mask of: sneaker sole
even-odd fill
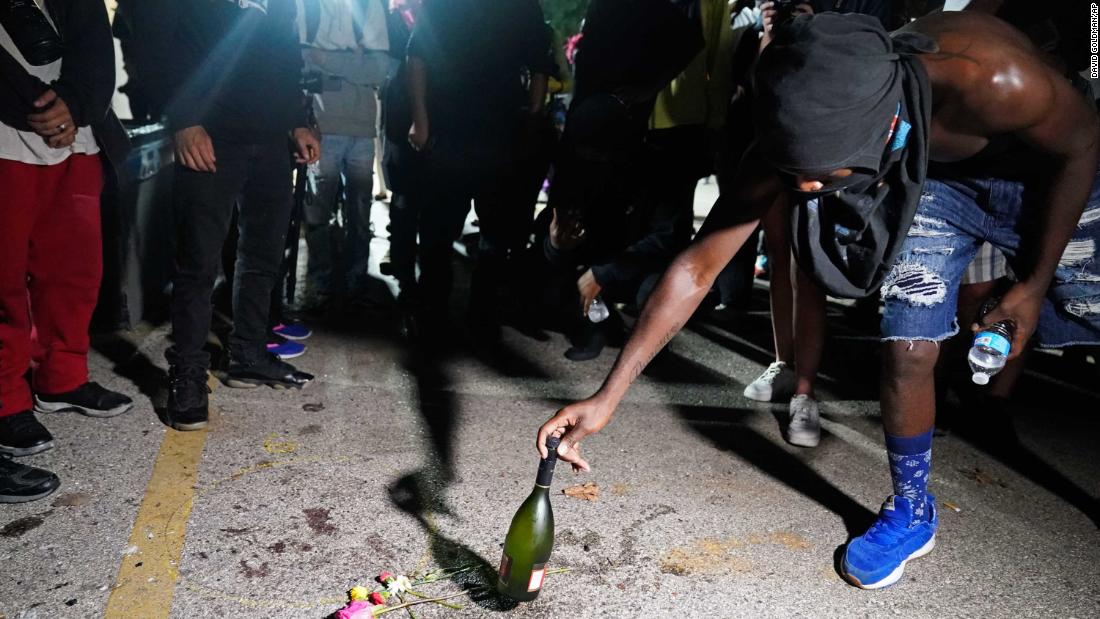
[[[777,392],[773,389],[765,390],[754,388],[749,384],[743,392],[744,397],[758,402],[771,403],[789,401],[793,394],[793,389],[788,392]]]
[[[310,338],[313,332],[303,336],[292,336],[281,332],[275,331],[274,333],[287,340],[294,341],[302,341],[306,340]]]
[[[275,354],[281,360],[287,360],[294,359],[300,357],[304,355],[306,351],[302,351],[297,353],[285,354]]]
[[[16,448],[0,445],[0,453],[3,453],[13,457],[23,457],[38,454],[53,448],[55,442],[51,441],[33,447],[25,448]]]
[[[209,425],[207,421],[200,421],[202,422],[186,423],[181,423],[173,422],[170,424],[172,428],[178,431],[197,431],[205,428]]]
[[[230,378],[226,380],[226,385],[231,388],[244,389],[253,389],[263,386],[267,386],[277,390],[301,389],[306,385],[302,384],[290,384],[277,381],[269,381],[250,379],[240,379]]]
[[[863,584],[858,579],[845,572],[843,576],[850,583],[859,588],[867,590],[875,590],[884,588],[894,584],[900,580],[909,561],[922,557],[930,553],[935,546],[935,536],[933,536],[925,545],[911,554],[894,570],[882,580],[873,583]]]
[[[818,446],[820,441],[820,433],[813,434],[807,433],[792,433],[788,430],[787,442],[791,445],[810,448]]]
[[[748,398],[748,399],[760,402],[772,402],[772,394],[770,390],[766,392],[749,387],[746,387],[746,388],[743,392],[744,397]]]
[[[0,504],[14,504],[31,502],[42,499],[51,495],[61,486],[60,486],[36,495],[26,496],[0,495]]]
[[[132,409],[134,405],[132,402],[112,409],[100,410],[102,409],[92,409],[67,403],[57,403],[42,401],[36,395],[34,403],[34,412],[39,413],[48,414],[66,412],[76,412],[88,417],[103,418],[108,418],[120,415]]]

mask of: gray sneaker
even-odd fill
[[[808,395],[796,395],[791,399],[789,411],[789,423],[787,433],[787,440],[790,444],[803,447],[814,447],[818,445],[820,440],[820,425],[818,403]]]
[[[756,401],[765,402],[780,401],[786,399],[794,390],[796,377],[794,372],[785,362],[777,361],[769,365],[765,372],[746,387],[743,393],[745,397]]]

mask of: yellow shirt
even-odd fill
[[[650,123],[650,129],[664,129],[678,126],[704,124],[713,130],[724,127],[732,86],[730,73],[731,69],[733,33],[729,23],[729,10],[726,0],[700,0],[701,17],[705,46],[696,58],[658,95]]]

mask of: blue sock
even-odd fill
[[[933,430],[929,429],[926,433],[911,437],[899,437],[886,434],[885,441],[890,463],[894,494],[909,499],[914,507],[914,524],[925,516],[925,501],[931,462],[931,451]]]

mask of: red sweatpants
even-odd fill
[[[100,198],[102,187],[102,167],[98,156],[74,155],[61,164],[46,166],[0,160],[0,418],[32,408],[31,390],[23,378],[34,359],[33,387],[38,393],[55,394],[69,391],[87,382],[88,327],[97,299],[102,273]],[[37,334],[32,347],[32,328]]]

